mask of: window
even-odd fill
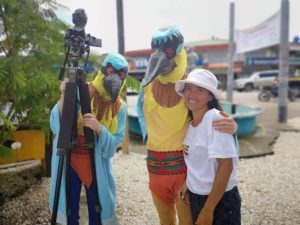
[[[269,78],[278,76],[278,73],[274,73],[276,72],[272,73],[262,73],[259,75],[261,79],[262,78]]]

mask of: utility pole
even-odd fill
[[[286,123],[287,121],[287,107],[288,99],[287,101],[288,93],[288,84],[289,64],[288,66],[289,58],[289,39],[288,41],[289,33],[289,0],[282,0],[281,2],[281,6],[280,31],[280,54],[279,71],[280,69],[279,78],[279,91],[278,114],[278,119],[280,123]]]
[[[227,101],[232,103],[233,99],[233,66],[234,48],[234,23],[235,5],[232,1],[232,3],[230,3],[230,15],[229,30],[229,34],[228,53],[228,62],[227,81],[227,95],[226,99]]]
[[[124,55],[125,51],[124,31],[124,27],[123,10],[123,0],[116,0],[117,12],[117,19],[118,37],[118,50],[121,55]]]
[[[124,25],[123,6],[123,0],[116,0],[117,16],[118,37],[118,53],[124,56],[125,52],[124,30]],[[122,152],[128,154],[129,152],[129,133],[128,116],[126,111],[126,125],[124,141],[122,143]],[[123,95],[124,93],[125,102],[126,100],[127,90],[125,89]]]

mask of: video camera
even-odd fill
[[[89,54],[90,50],[90,46],[98,47],[102,47],[102,40],[94,37],[89,34],[86,34],[84,29],[88,19],[84,9],[77,9],[72,15],[72,22],[74,23],[74,27],[69,29],[65,32],[64,45],[65,43],[66,55],[65,60],[60,72],[59,76],[59,80],[64,80],[65,66],[67,62],[69,65],[69,56],[73,62],[73,67],[78,67],[78,61],[86,51],[88,53],[86,58],[84,67],[86,67]]]

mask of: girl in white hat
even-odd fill
[[[210,72],[204,69],[196,69],[191,71],[186,80],[181,80],[176,83],[176,92],[185,99],[185,103],[191,115],[191,121],[186,135],[184,140],[185,150],[184,158],[187,166],[187,176],[186,181],[179,192],[180,198],[184,201],[189,201],[192,211],[193,223],[204,225],[241,225],[241,199],[237,187],[238,183],[236,171],[238,164],[238,159],[236,145],[235,141],[232,135],[215,130],[212,125],[213,121],[221,117],[220,112],[222,109],[219,104],[220,94],[217,88],[218,82],[215,76]]]

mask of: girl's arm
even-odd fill
[[[188,193],[188,189],[186,183],[186,181],[184,181],[183,185],[182,185],[177,194],[177,198],[182,201],[186,204],[190,204]]]
[[[225,191],[233,168],[232,158],[225,158],[219,159],[221,158],[217,159],[218,163],[218,166],[215,177],[211,192],[208,197],[208,198],[197,219],[196,224],[202,225],[206,224],[204,225],[212,224],[214,211],[215,208],[222,197]]]
[[[125,135],[126,121],[127,117],[126,115],[127,107],[127,103],[123,102],[120,110],[118,113],[118,128],[116,132],[117,133],[112,134],[104,125],[100,125],[100,131],[98,136],[97,137],[97,144],[98,148],[96,148],[95,154],[101,154],[101,157],[107,159],[113,157],[116,151],[118,146],[124,139]]]

